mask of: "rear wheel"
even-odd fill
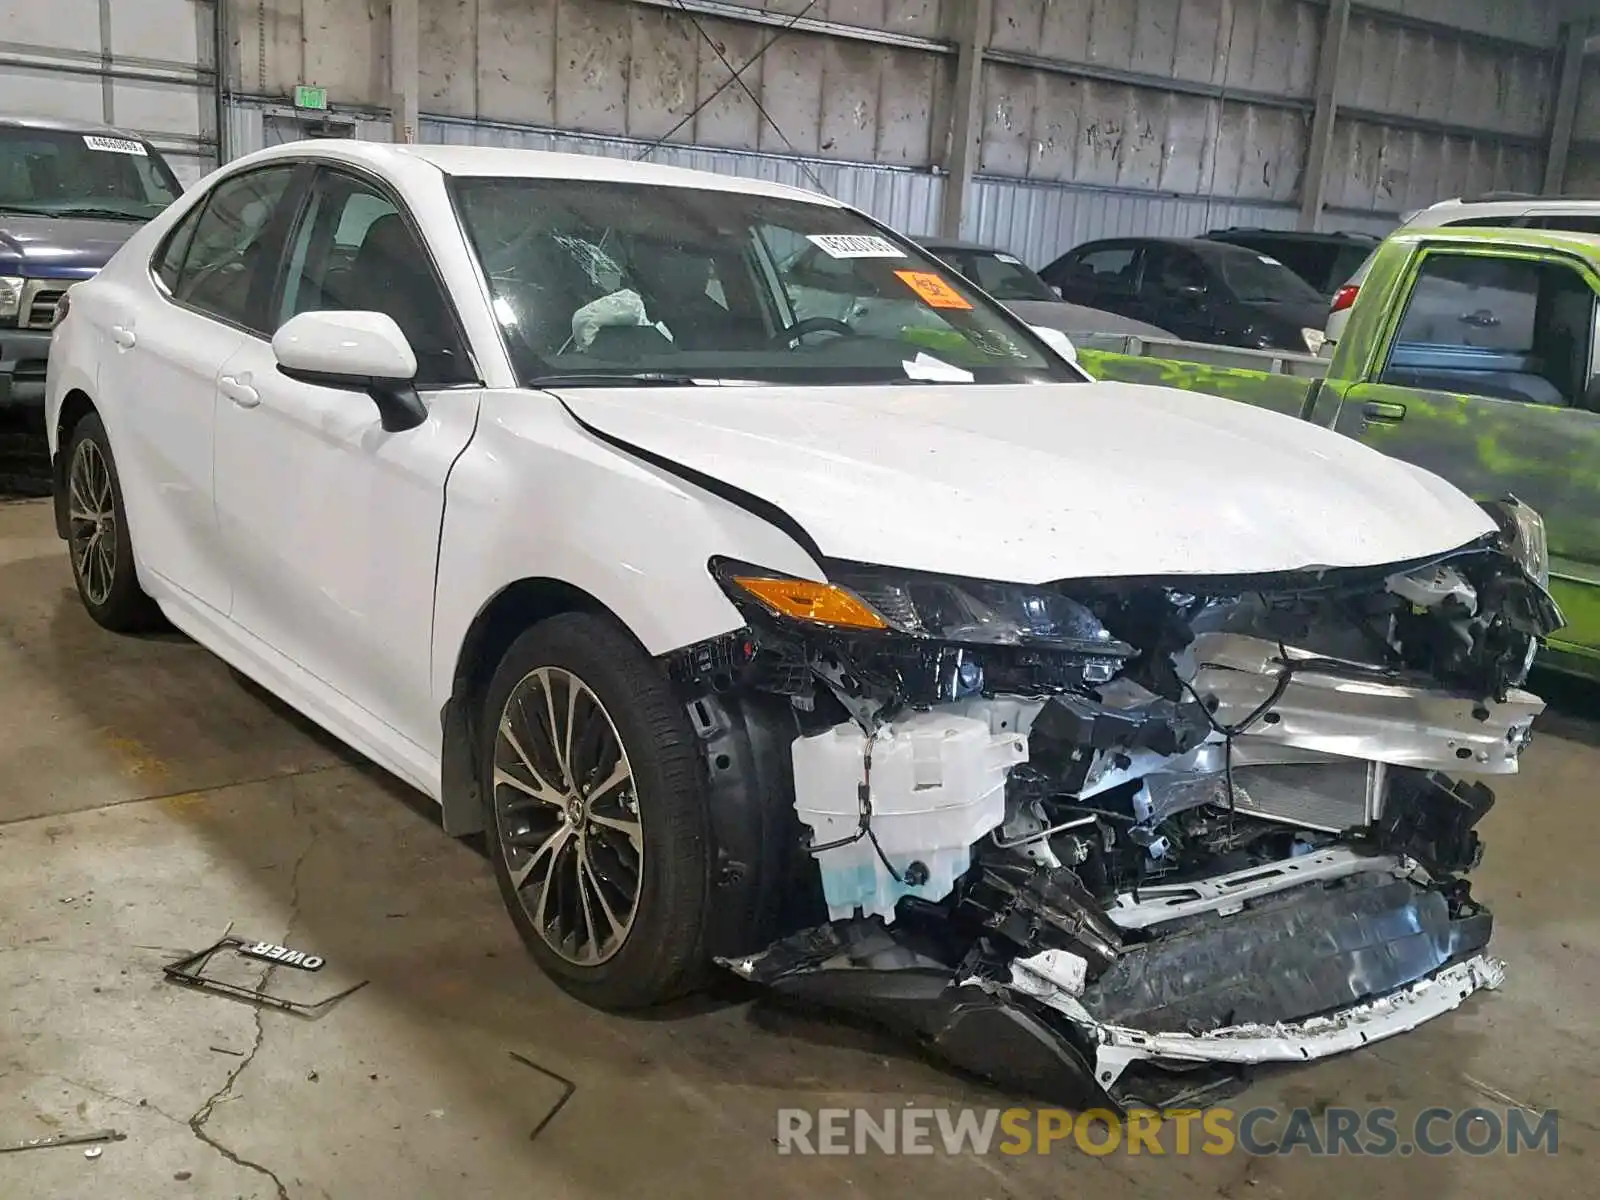
[[[102,419],[91,411],[74,426],[68,443],[66,475],[69,555],[77,589],[86,610],[98,624],[113,631],[128,632],[151,628],[161,622],[160,611],[139,585],[118,474]]]
[[[706,807],[695,738],[661,671],[619,626],[601,617],[577,613],[558,616],[527,630],[505,653],[484,699],[480,753],[485,814],[497,880],[510,914],[533,957],[562,987],[586,1002],[608,1009],[638,1008],[673,998],[692,987],[703,964],[703,934],[709,873]]]

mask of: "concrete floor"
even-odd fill
[[[553,1197],[861,1194],[987,1200],[1034,1195],[1324,1197],[1589,1196],[1600,1084],[1600,830],[1593,805],[1600,753],[1597,692],[1572,688],[1485,825],[1490,848],[1477,891],[1498,913],[1497,949],[1511,964],[1508,985],[1404,1039],[1260,1082],[1236,1105],[1475,1106],[1497,1093],[1562,1113],[1558,1156],[1353,1159],[1086,1156],[1070,1148],[1047,1157],[779,1157],[773,1144],[779,1107],[1003,1105],[1006,1100],[943,1073],[889,1041],[763,1008],[732,992],[653,1019],[619,1019],[585,1009],[548,984],[524,958],[480,855],[443,835],[426,801],[332,744],[179,636],[124,640],[99,632],[81,612],[45,504],[0,505],[0,713],[0,1142],[108,1126],[127,1134],[92,1160],[70,1146],[0,1156],[0,1197],[116,1197]],[[160,964],[213,941],[231,921],[239,933],[313,950],[330,961],[319,977],[278,969],[273,987],[308,997],[366,978],[371,984],[315,1022],[162,983]],[[575,1082],[571,1102],[532,1140],[563,1089],[512,1053]]]

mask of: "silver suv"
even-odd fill
[[[1471,200],[1455,199],[1443,201],[1408,215],[1400,227],[1436,227],[1489,226],[1551,229],[1585,233],[1600,233],[1600,199],[1564,198],[1546,198],[1514,193],[1495,193]],[[1334,295],[1325,331],[1327,339],[1322,354],[1328,355],[1342,334],[1350,312],[1373,261],[1375,249],[1358,270]]]

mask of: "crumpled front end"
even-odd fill
[[[1515,772],[1543,703],[1522,688],[1540,642],[1563,621],[1545,589],[1537,517],[1511,501],[1494,509],[1501,534],[1426,562],[1259,577],[1079,581],[1027,588],[829,563],[829,585],[772,578],[745,564],[712,564],[750,624],[737,635],[683,652],[671,664],[707,742],[715,803],[754,781],[755,743],[781,749],[783,771],[766,770],[758,791],[791,810],[763,827],[764,848],[723,846],[720,880],[767,881],[744,890],[753,920],[718,944],[721,959],[739,975],[787,995],[911,1033],[950,1062],[1006,1087],[1063,1103],[1177,1103],[1231,1087],[1250,1064],[1316,1059],[1415,1028],[1503,978],[1488,948],[1493,921],[1466,881],[1483,852],[1475,828],[1495,800],[1483,778]],[[728,755],[732,729],[747,753]]]

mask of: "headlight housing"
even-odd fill
[[[1511,495],[1502,500],[1489,502],[1483,505],[1499,526],[1506,551],[1542,588],[1548,590],[1550,579],[1550,562],[1546,530],[1542,517],[1536,510]]]
[[[0,276],[0,324],[14,324],[20,311],[21,297],[25,281],[20,277]]]
[[[854,563],[826,562],[829,583],[798,579],[718,558],[711,569],[737,605],[756,604],[771,616],[826,628],[863,633],[891,633],[953,645],[1033,648],[1111,659],[1132,657],[1134,648],[1114,638],[1086,606],[1046,586],[979,581]]]

